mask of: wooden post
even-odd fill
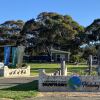
[[[97,72],[98,76],[100,76],[100,46],[98,49],[97,55],[98,59]]]
[[[89,76],[91,74],[92,70],[92,55],[89,55]]]
[[[99,77],[100,75],[100,47],[99,47],[97,55],[98,57],[98,62],[97,71]]]

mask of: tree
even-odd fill
[[[20,36],[20,31],[22,30],[24,23],[22,20],[17,20],[19,21],[7,21],[2,24],[0,24],[0,34],[1,32],[0,37],[3,39],[1,40],[0,41],[1,45],[16,45],[16,43],[18,39]]]
[[[34,19],[32,19],[26,22],[21,33],[26,41],[26,42],[23,43],[28,43],[28,47],[30,43],[32,48],[33,47],[35,51],[39,54],[43,53],[46,54],[49,52],[50,48],[63,49],[64,47],[64,50],[68,50],[70,46],[68,46],[73,44],[68,44],[73,42],[73,41],[76,37],[76,35],[84,31],[84,28],[81,26],[76,22],[69,16],[67,15],[63,15],[65,16],[56,13],[50,12],[43,12],[38,15],[36,20]],[[28,39],[28,35],[30,35],[29,41]]]
[[[42,28],[40,29],[43,29],[39,31],[39,37],[43,39],[42,40],[44,39],[43,44],[45,44],[47,48],[48,47],[50,48],[51,46],[55,48],[55,44],[56,44],[58,48],[62,48],[62,44],[64,46],[65,43],[66,45],[68,41],[71,41],[75,39],[76,34],[77,34],[84,31],[84,28],[74,21],[73,20],[70,16],[67,15],[65,16],[55,13],[49,12],[51,13],[44,12],[42,13],[40,13],[37,18],[37,20],[40,24]],[[48,43],[47,45],[44,43]]]

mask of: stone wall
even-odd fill
[[[71,91],[85,91],[83,92],[88,91],[90,92],[95,91],[95,92],[98,91],[96,92],[100,91],[100,77],[98,76],[83,76],[73,75],[79,77],[81,81],[81,85],[78,87],[77,87],[74,89],[69,86],[68,82],[71,77],[74,77],[72,76],[61,76],[47,75],[45,72],[45,70],[39,70],[39,84],[38,88],[39,86],[39,91],[46,91],[44,92],[48,91],[46,92],[56,91],[60,92]]]
[[[25,67],[21,68],[17,68],[13,69],[9,68],[6,66],[4,66],[4,67],[0,69],[0,75],[6,77],[25,77],[30,76],[30,66],[23,68]]]

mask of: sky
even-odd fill
[[[69,15],[76,21],[81,25],[86,26],[90,25],[93,21],[95,19],[100,18],[100,0],[0,0],[0,23],[2,23],[8,20],[21,20],[19,19],[26,21],[32,19],[32,18],[36,18],[39,13],[44,12],[56,12],[60,14],[67,15]]]

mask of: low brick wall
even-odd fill
[[[60,92],[69,91],[81,91],[86,92],[84,91],[91,92],[95,91],[96,92],[100,92],[100,77],[98,76],[77,76],[79,77],[81,81],[81,85],[75,89],[73,89],[70,87],[69,87],[68,83],[69,79],[73,76],[61,76],[47,75],[45,72],[45,70],[39,70],[39,84],[38,88],[39,86],[39,91],[46,91],[44,92],[48,91],[46,92],[56,91]]]
[[[1,69],[0,70],[0,75],[6,77],[23,77],[30,76],[30,66],[21,68],[17,68],[13,69],[9,68],[6,66],[5,66]]]

